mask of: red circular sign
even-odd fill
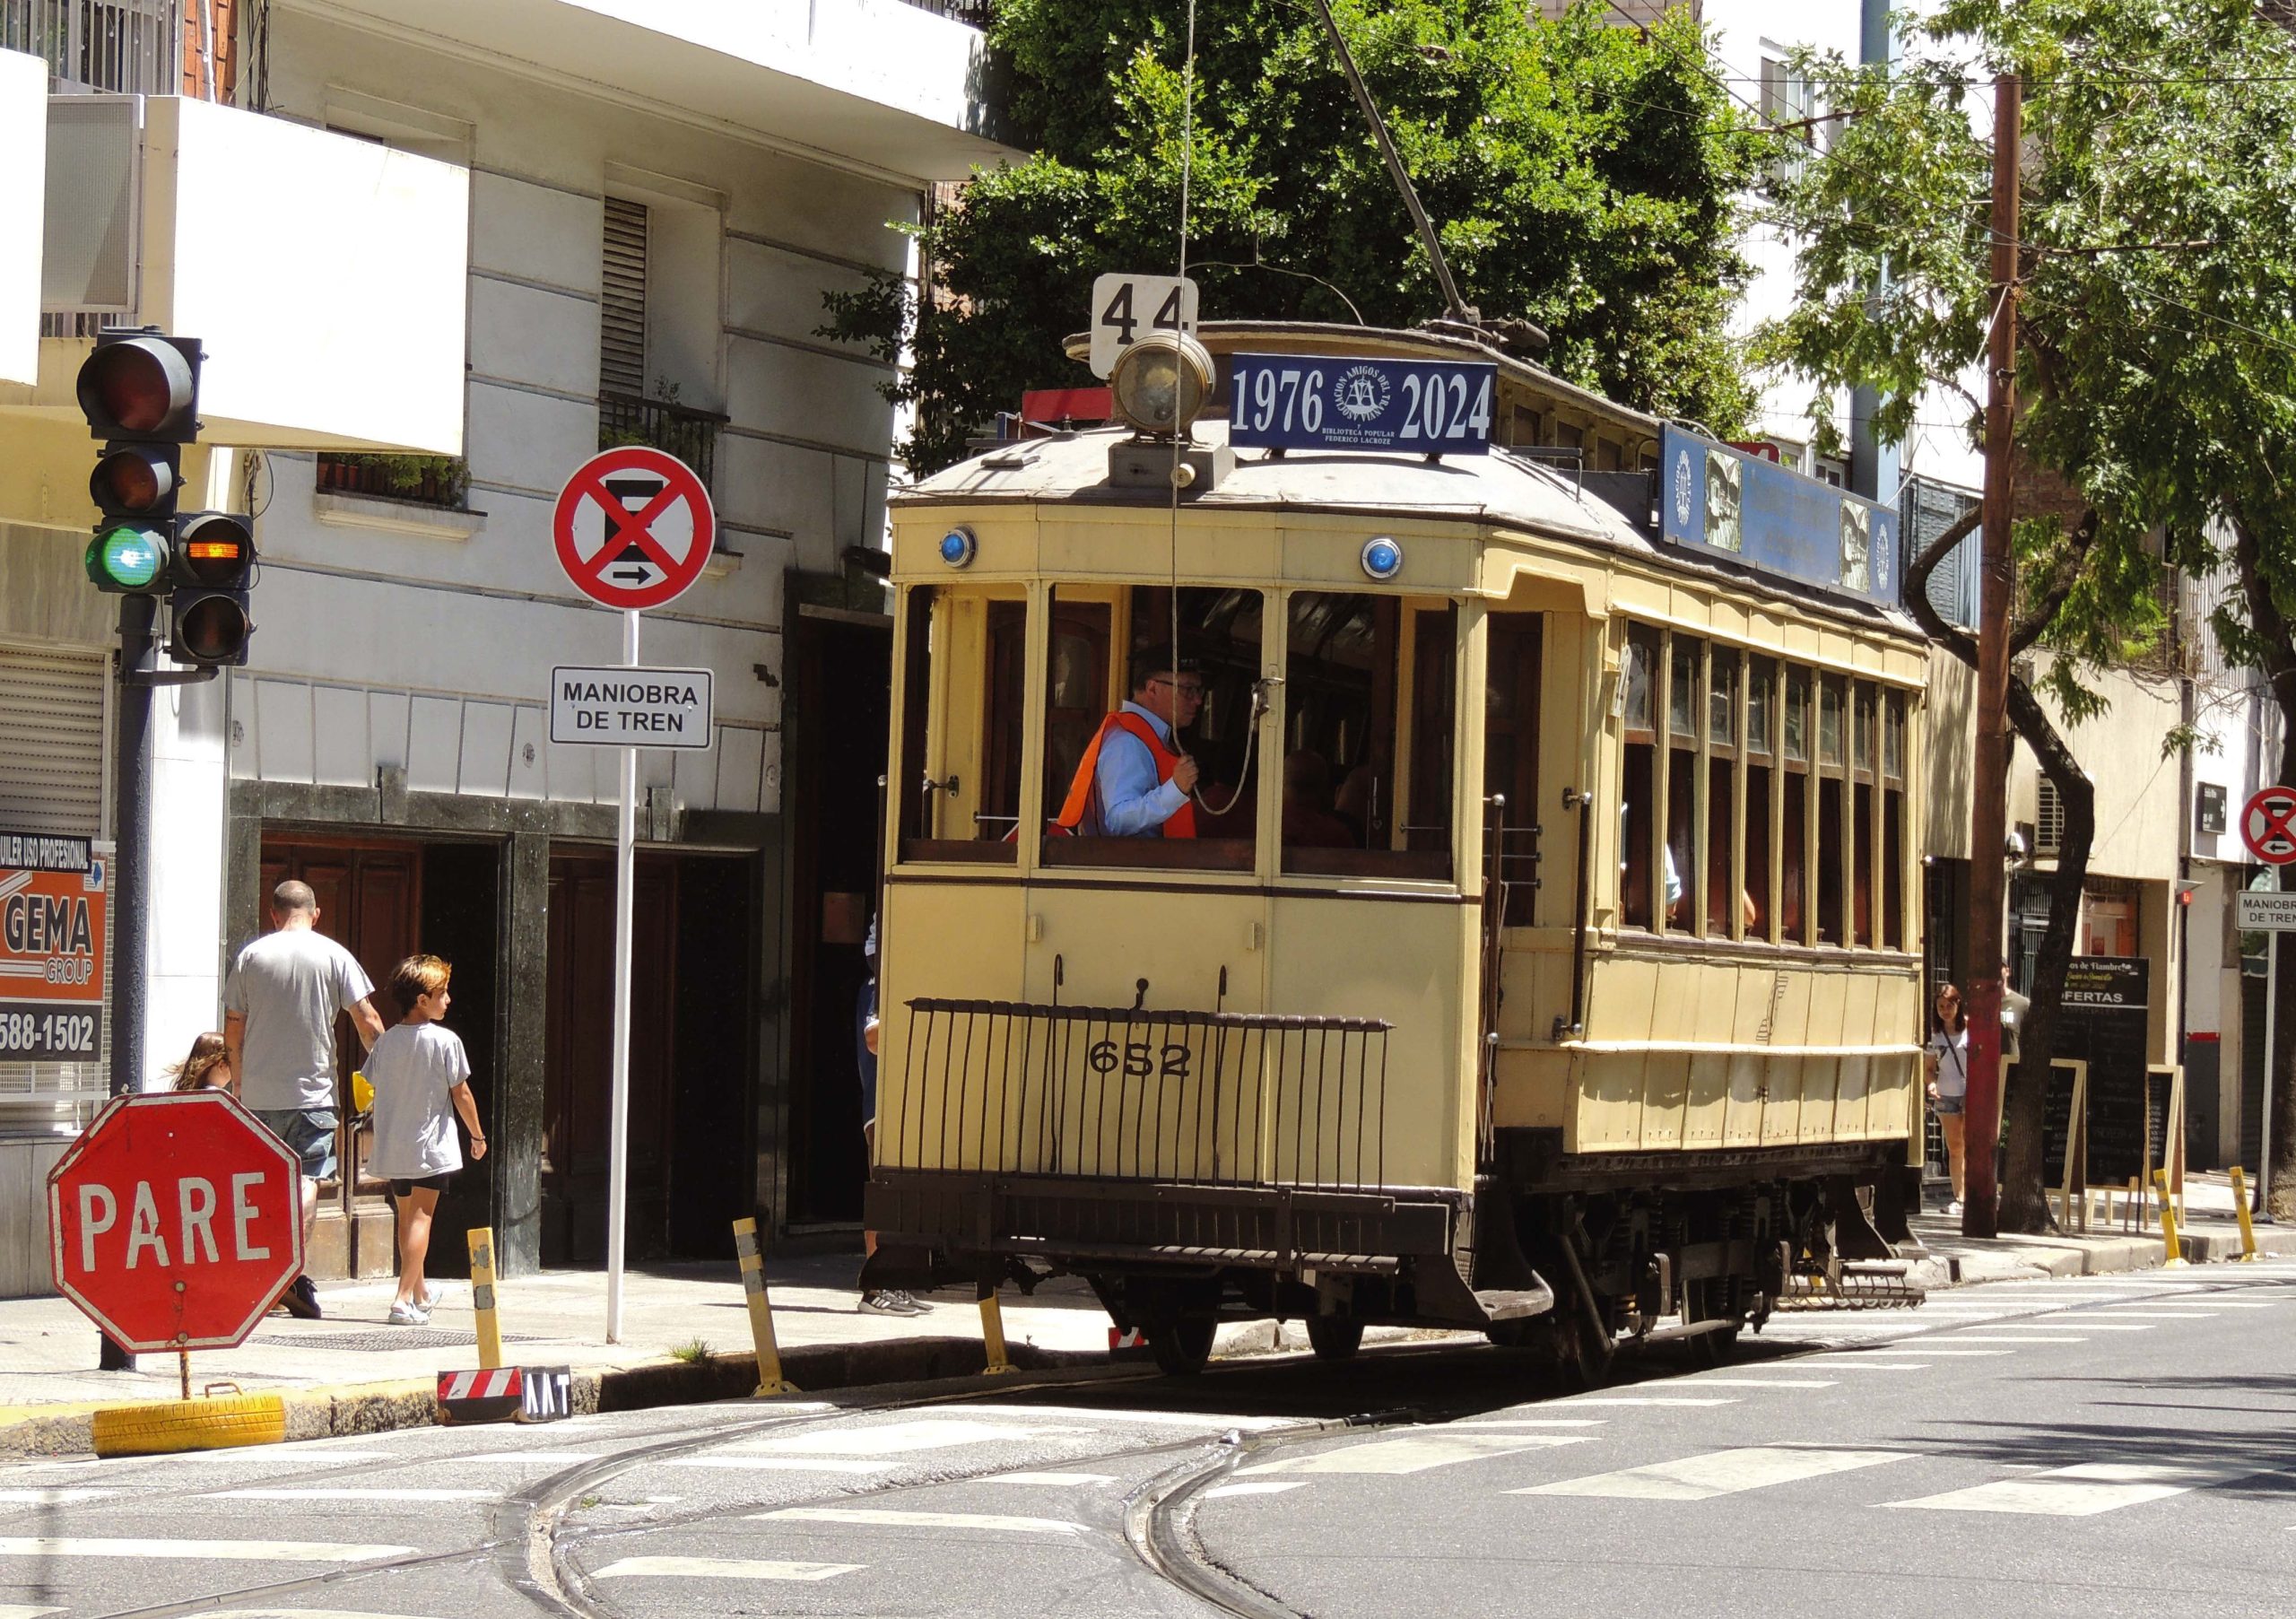
[[[552,530],[557,555],[570,580],[588,597],[610,608],[639,610],[665,606],[697,581],[715,545],[714,508],[700,477],[680,459],[648,446],[622,446],[599,452],[570,476],[556,502]]]
[[[206,1090],[115,1098],[49,1171],[48,1185],[53,1270],[57,1287],[124,1348],[143,1352],[230,1347],[241,1343],[303,1268],[300,1160],[226,1092]]]
[[[2261,862],[2280,866],[2296,860],[2296,789],[2275,786],[2259,790],[2247,803],[2241,814],[2240,831],[2248,849]]]

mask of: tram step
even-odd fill
[[[1543,1284],[1531,1290],[1478,1290],[1474,1294],[1475,1301],[1489,1320],[1497,1321],[1531,1317],[1552,1311],[1555,1301],[1552,1291]]]

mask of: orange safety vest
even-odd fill
[[[1108,716],[1088,745],[1081,760],[1061,812],[1053,823],[1053,830],[1074,836],[1082,825],[1096,786],[1097,762],[1103,744],[1112,729],[1122,729],[1146,744],[1154,762],[1160,784],[1170,781],[1181,755],[1172,751],[1151,723],[1140,716],[1120,709]],[[1196,835],[1194,803],[1187,802],[1150,835],[1192,839]]]

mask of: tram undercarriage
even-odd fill
[[[865,1276],[875,1285],[1034,1284],[1063,1273],[1087,1278],[1119,1328],[1142,1332],[1169,1372],[1200,1371],[1222,1319],[1301,1319],[1318,1356],[1342,1360],[1354,1352],[1368,1324],[1482,1330],[1500,1345],[1537,1351],[1586,1382],[1600,1380],[1621,1346],[1688,1337],[1716,1360],[1775,1309],[1815,1292],[1865,1303],[1918,1302],[1895,1259],[1909,1181],[1901,1143],[1705,1153],[1562,1155],[1556,1132],[1500,1131],[1492,1168],[1472,1194],[1439,1188],[1306,1188],[881,1169],[868,1193],[867,1216],[881,1242]]]

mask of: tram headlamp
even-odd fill
[[[1131,344],[1118,357],[1109,379],[1116,414],[1138,432],[1163,436],[1184,433],[1205,407],[1212,390],[1215,370],[1209,353],[1194,337],[1173,331],[1155,331]]]
[[[1384,582],[1395,579],[1403,566],[1404,558],[1401,545],[1392,536],[1373,536],[1364,544],[1361,553],[1361,566],[1367,576],[1375,580]]]
[[[960,569],[969,566],[976,557],[978,550],[977,537],[969,527],[958,527],[951,529],[942,537],[937,548],[939,556],[945,565]]]

